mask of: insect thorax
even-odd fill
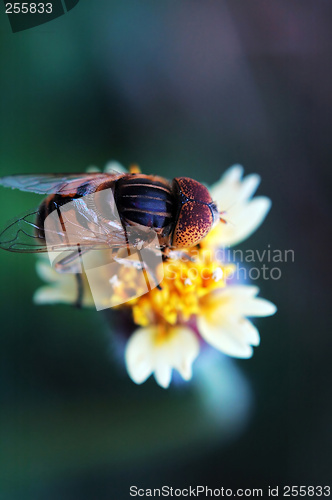
[[[166,184],[141,176],[134,176],[136,177],[119,179],[116,183],[115,192],[115,200],[120,216],[124,221],[152,228],[158,230],[170,225],[173,219],[174,211],[174,199],[170,187]]]

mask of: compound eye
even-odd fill
[[[212,203],[211,195],[206,187],[197,181],[193,179],[185,177],[175,178],[175,181],[180,191],[187,199],[199,201],[203,203],[208,204]]]
[[[182,248],[188,248],[196,245],[207,235],[213,226],[214,222],[213,216],[208,205],[205,205],[199,202],[189,201],[182,206],[179,214],[177,223],[172,236],[172,246]]]

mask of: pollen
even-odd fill
[[[205,250],[195,249],[188,252],[189,259],[170,259],[163,263],[164,278],[161,284],[161,289],[154,288],[144,295],[133,299],[129,303],[132,308],[134,322],[143,327],[152,324],[173,325],[186,323],[191,317],[199,314],[200,310],[201,299],[215,289],[225,287],[227,278],[234,270],[233,265],[224,265]],[[126,293],[125,285],[121,293]]]
[[[217,267],[212,276],[212,278],[213,278],[215,282],[217,282],[221,280],[223,276],[223,269],[222,271],[221,267]]]

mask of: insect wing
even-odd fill
[[[98,173],[66,174],[25,175],[18,175],[8,176],[0,178],[0,185],[14,189],[41,194],[60,194],[68,196],[74,196],[77,194],[77,190],[84,185],[88,186],[91,192],[99,185],[104,182],[114,181],[124,175],[115,171],[110,173]]]
[[[0,248],[14,252],[21,252],[30,253],[47,251],[47,247],[45,245],[45,240],[42,236],[43,232],[43,228],[38,225],[37,221],[40,215],[39,211],[36,210],[20,217],[11,222],[0,234]]]
[[[44,227],[46,244],[50,252],[53,251],[61,246],[73,248],[79,246],[82,248],[86,247],[100,249],[122,246],[126,246],[126,235],[116,208],[114,200],[112,189],[106,189],[74,200],[59,207],[46,217]],[[99,210],[101,206],[104,210],[102,215]]]
[[[29,253],[42,252],[60,252],[73,251],[79,244],[82,248],[95,249],[106,249],[126,246],[126,235],[114,205],[109,208],[108,220],[97,213],[95,207],[96,197],[104,199],[112,190],[105,190],[80,198],[75,199],[53,211],[44,221],[39,209],[24,215],[9,224],[0,234],[0,247],[8,251]]]

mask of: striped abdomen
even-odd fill
[[[172,222],[174,202],[170,187],[168,185],[153,179],[153,177],[135,175],[132,177],[125,177],[116,181],[115,194],[115,199],[119,214],[125,221],[138,224],[158,230],[163,228]]]

